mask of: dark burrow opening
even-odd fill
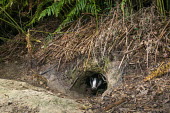
[[[103,73],[92,71],[86,71],[84,72],[79,76],[74,85],[72,88],[72,90],[73,90],[79,93],[84,95],[85,96],[98,96],[102,94],[106,91],[107,87],[107,83],[108,85],[106,78]]]

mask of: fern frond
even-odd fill
[[[56,30],[55,32],[59,32],[65,25],[72,21],[74,17],[76,14],[77,8],[76,7],[71,10],[73,11],[69,11],[71,12],[66,16],[66,18],[60,25]]]
[[[75,5],[71,10],[66,16],[66,18],[60,25],[56,30],[55,32],[57,32],[61,30],[65,25],[74,20],[75,17],[80,15],[82,11],[83,12],[91,13],[92,15],[96,15],[100,10],[99,6],[97,9],[96,6],[95,0],[77,0]]]
[[[39,20],[47,15],[50,16],[53,14],[54,15],[55,14],[55,10],[57,6],[57,2],[54,3],[50,6],[48,7],[40,13],[40,15],[38,19]]]
[[[38,19],[42,11],[44,5],[46,5],[48,3],[54,1],[52,0],[46,0],[42,2],[41,2],[38,6],[36,11],[32,19],[27,25],[28,26],[29,26],[36,22]]]
[[[98,13],[100,10],[100,8],[96,8],[96,6],[92,4],[88,4],[85,9],[85,10],[87,13],[91,13],[93,15],[99,14]]]
[[[70,4],[76,0],[60,0],[59,2],[55,2],[50,6],[48,7],[40,13],[40,15],[38,19],[39,20],[46,16],[56,15],[54,16],[58,17],[60,12],[64,10],[63,7],[64,9],[64,5]]]
[[[97,15],[100,10],[101,10],[99,4],[96,3],[99,3],[95,0],[61,0],[53,3],[51,3],[53,4],[49,6],[41,12],[42,6],[44,6],[45,2],[39,6],[38,5],[37,11],[34,17],[30,23],[31,24],[35,22],[37,20],[43,19],[46,16],[50,16],[54,15],[58,18],[62,11],[63,14],[61,15],[63,15],[62,18],[64,17],[64,20],[60,25],[55,32],[60,31],[62,28],[63,27],[70,22],[81,15],[82,12],[85,12],[90,13],[95,16],[96,16],[97,19]],[[110,3],[107,4],[113,4],[110,1],[112,0],[105,0]]]

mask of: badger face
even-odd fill
[[[102,80],[101,80],[98,78],[90,78],[90,83],[92,91],[93,90],[97,90],[98,87],[102,84]]]

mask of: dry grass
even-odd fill
[[[113,60],[121,60],[122,62],[127,61],[131,64],[140,64],[146,66],[147,68],[151,67],[156,64],[160,61],[169,58],[170,39],[169,38],[170,22],[167,17],[167,20],[162,20],[157,11],[153,6],[149,8],[143,9],[136,13],[126,18],[122,18],[122,13],[117,9],[113,9],[108,17],[101,17],[99,21],[99,26],[100,27],[96,28],[95,19],[92,18],[91,21],[86,24],[81,24],[83,23],[81,18],[61,37],[58,36],[52,43],[50,43],[46,49],[42,49],[34,55],[39,59],[39,63],[49,62],[54,60],[60,62],[67,62],[82,56],[87,59],[92,59],[94,58],[100,61],[104,60],[106,58]]]
[[[91,20],[87,22],[82,18],[78,20],[62,35],[56,35],[54,40],[47,44],[47,47],[36,49],[32,48],[33,50],[33,56],[37,61],[38,66],[50,63],[58,62],[59,64],[62,63],[72,61],[81,57],[87,62],[89,62],[93,59],[97,59],[98,62],[101,62],[108,58],[111,60],[117,60],[121,61],[120,67],[125,63],[123,62],[128,62],[128,64],[137,64],[140,68],[147,67],[144,69],[150,69],[154,68],[154,65],[158,66],[160,62],[164,61],[168,61],[170,56],[170,37],[169,39],[170,24],[169,17],[162,19],[155,7],[148,7],[150,8],[143,9],[128,17],[122,17],[122,13],[119,8],[116,8],[111,11],[108,17],[104,16],[99,18],[98,27],[97,27],[95,18],[91,17]],[[17,38],[15,43],[12,42],[5,45],[7,47],[2,47],[1,56],[5,56],[3,59],[11,58],[12,55],[21,56],[22,54],[17,53],[25,53],[26,46],[24,41],[25,37],[20,37],[22,38]],[[33,45],[34,48],[38,46]],[[17,40],[22,40],[21,42]]]

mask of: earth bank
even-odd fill
[[[0,79],[0,112],[3,113],[17,113],[21,112],[38,113],[77,113],[83,113],[83,110],[79,109],[84,106],[74,101],[74,100],[63,98],[59,97],[55,94],[42,88],[36,87],[24,82],[14,81],[15,80]]]

